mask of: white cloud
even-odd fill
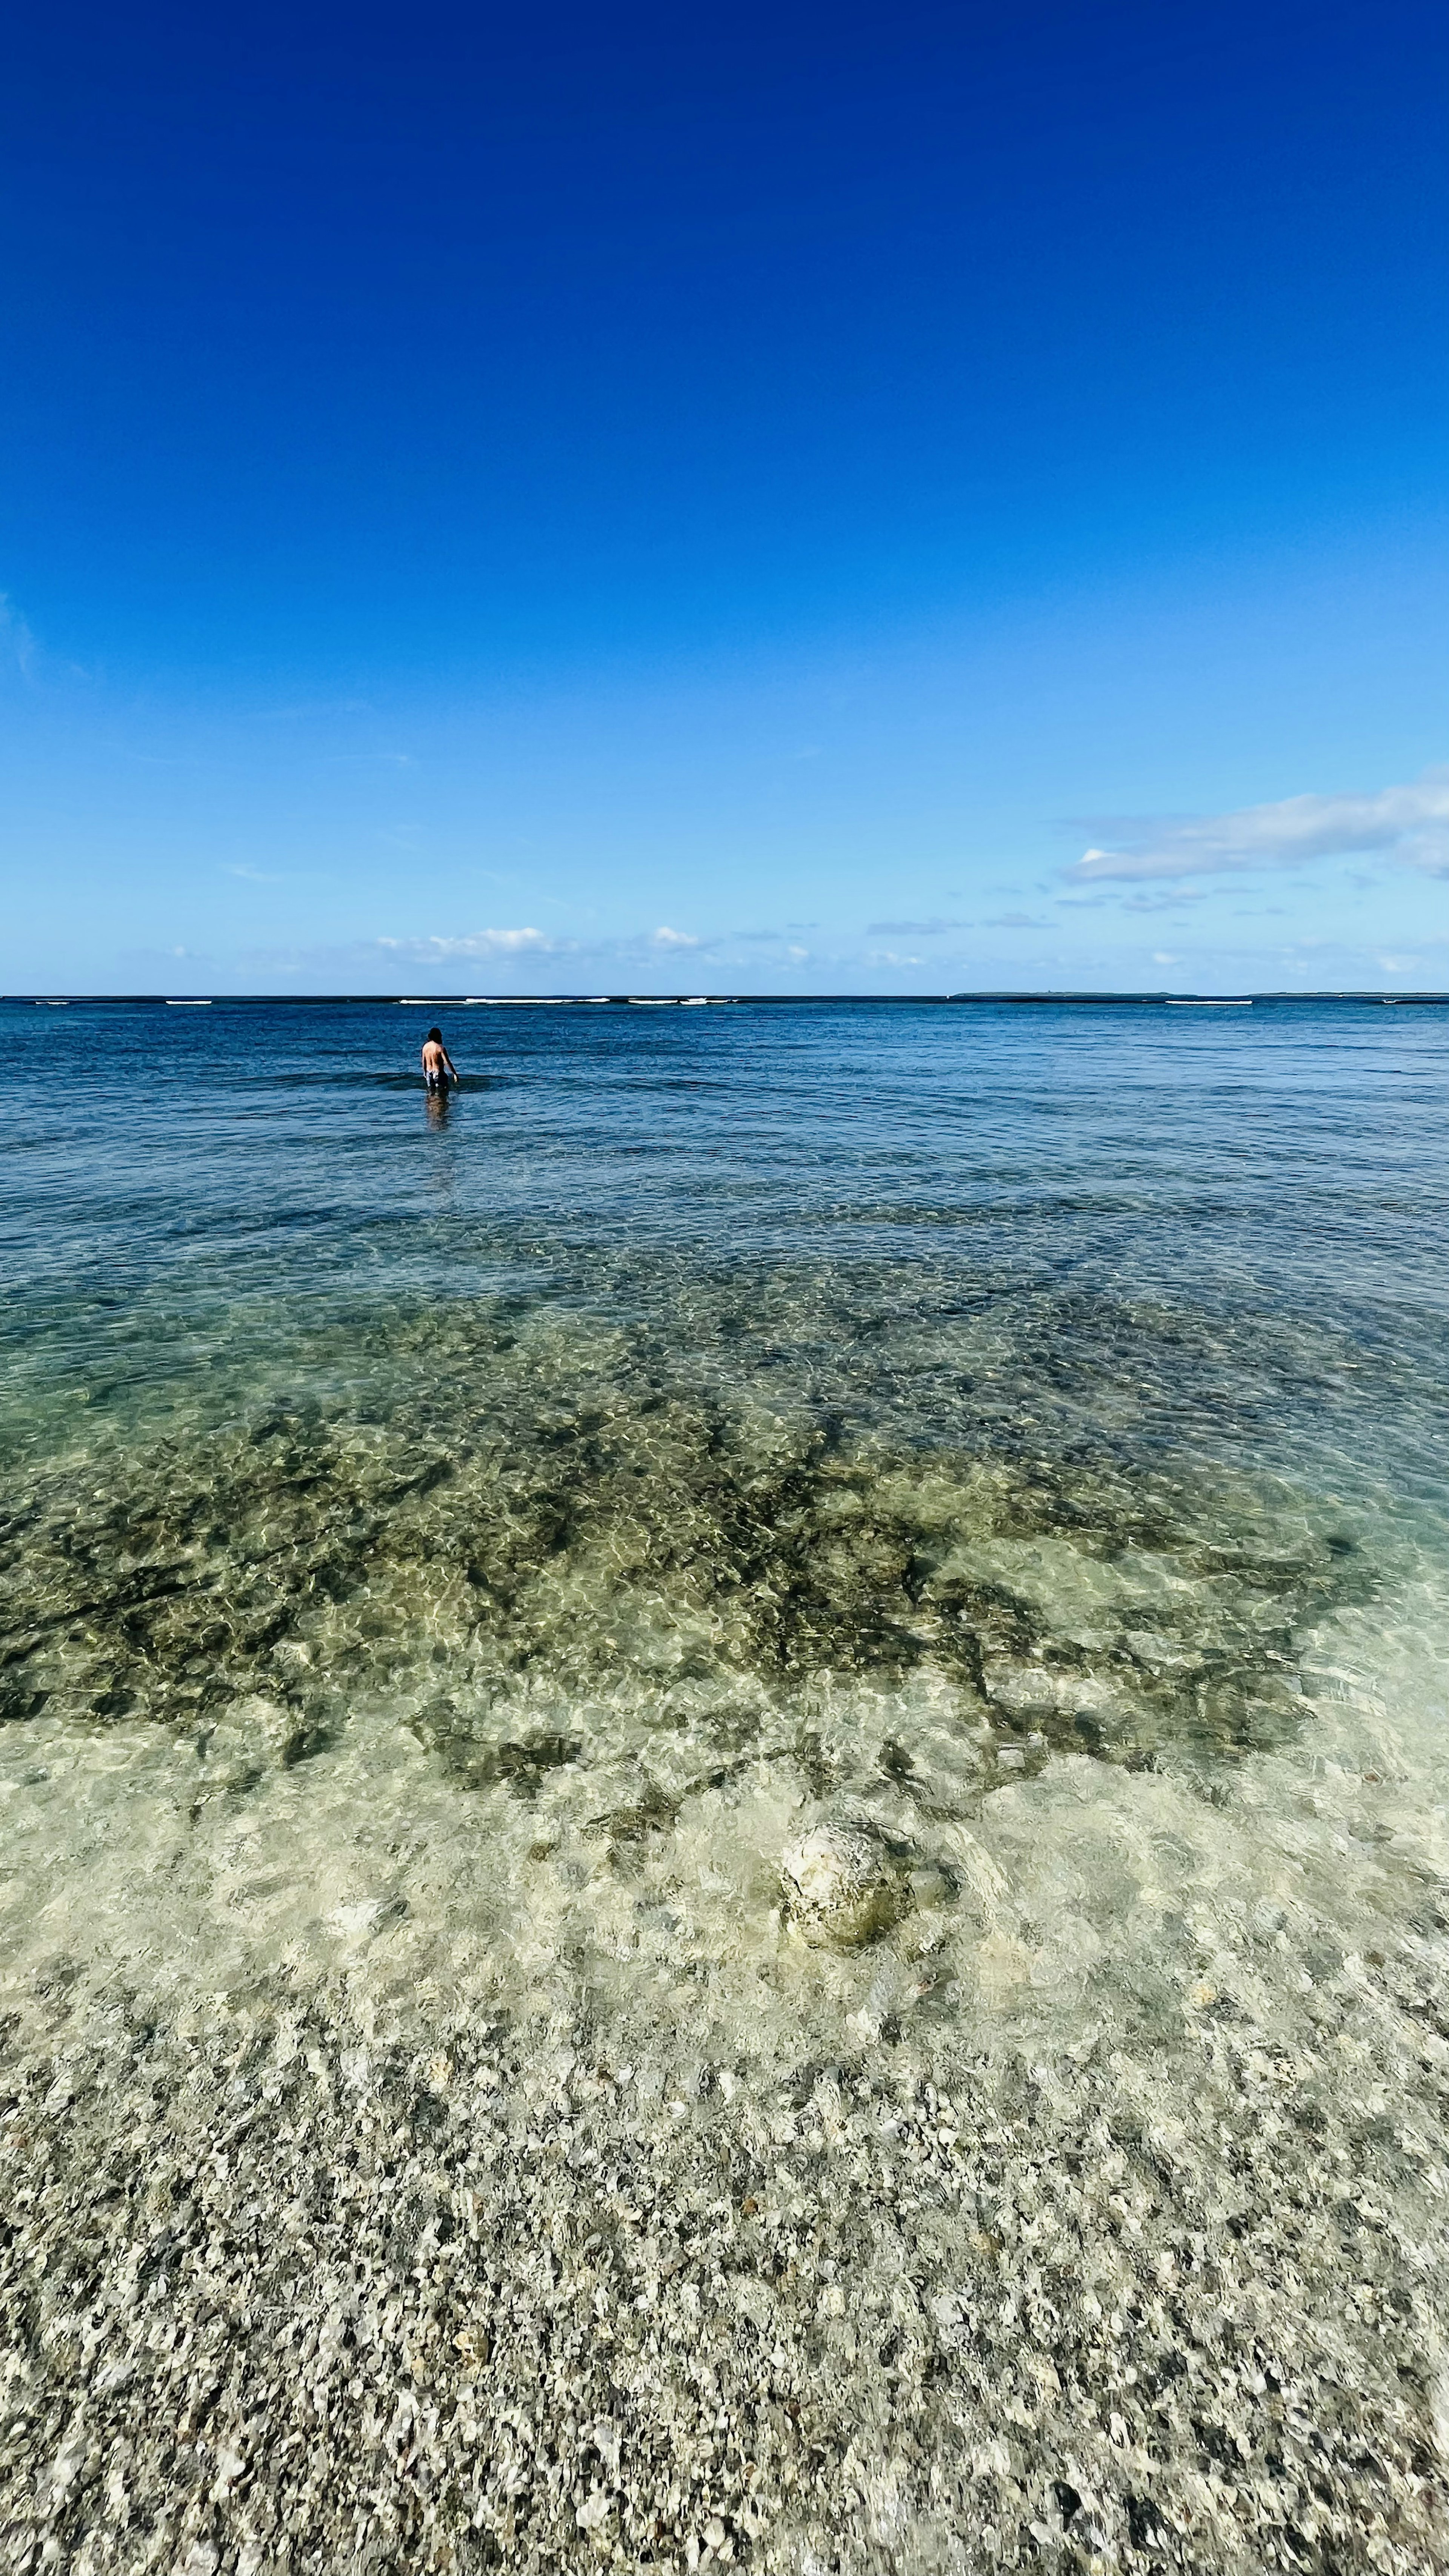
[[[661,925],[652,933],[653,945],[668,948],[695,948],[701,944],[696,937],[676,930],[666,925]]]
[[[379,938],[375,945],[419,962],[452,958],[478,958],[521,953],[554,953],[559,945],[535,927],[488,929],[472,934],[451,937]]]
[[[1421,780],[1364,794],[1306,794],[1221,815],[1167,825],[1117,849],[1089,848],[1068,874],[1077,885],[1112,879],[1174,878],[1231,871],[1299,866],[1318,858],[1380,851],[1434,874],[1449,875],[1449,771],[1429,771]]]

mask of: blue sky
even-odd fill
[[[17,35],[0,115],[6,236],[0,558],[7,990],[944,990],[977,987],[1449,986],[1444,281],[1449,195],[1439,124],[1447,30],[1429,6],[940,7],[256,8],[230,18],[142,4],[123,13],[62,7]]]

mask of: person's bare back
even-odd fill
[[[440,1029],[435,1026],[429,1030],[422,1048],[422,1065],[428,1091],[432,1093],[446,1092],[450,1082],[456,1086],[460,1078],[444,1046]]]

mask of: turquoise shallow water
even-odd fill
[[[1270,1463],[1303,1438],[1329,1453],[1347,1411],[1329,1357],[1372,1371],[1348,1444],[1360,1456],[1365,1422],[1396,1482],[1415,1455],[1444,1305],[1444,1016],[1371,1005],[1258,1004],[1252,1013],[835,1007],[453,1012],[466,1085],[443,1119],[429,1116],[415,1072],[415,1040],[429,1015],[395,1007],[3,1008],[0,1064],[11,1188],[4,1213],[11,1437],[54,1441],[44,1397],[104,1399],[117,1419],[224,1356],[263,1370],[278,1333],[344,1324],[378,1302],[521,1295],[532,1308],[659,1320],[694,1289],[779,1297],[801,1313],[869,1278],[900,1318],[990,1313],[1002,1327],[1054,1300],[1060,1368],[1113,1371],[1134,1332],[1146,1367],[1155,1337],[1194,1353],[1176,1425],[1191,1440],[1249,1436]],[[863,1419],[899,1400],[889,1361],[849,1373]],[[912,1382],[940,1376],[942,1427],[966,1390],[923,1348]]]
[[[1348,1004],[1257,1004],[1251,1012],[848,1005],[446,1010],[464,1087],[441,1112],[413,1070],[428,1008],[6,1006],[0,1036],[10,1193],[5,1209],[5,1742],[17,1812],[13,1954],[31,1974],[46,1950],[165,1978],[246,1974],[246,1960],[332,1956],[343,1916],[407,1962],[482,1949],[494,1961],[598,1944],[615,2010],[632,2008],[617,1959],[682,1866],[691,1898],[664,1944],[692,1951],[714,2009],[759,2037],[751,1981],[797,1974],[778,1908],[778,1854],[791,1821],[836,1818],[894,1838],[934,1897],[909,1912],[953,1953],[955,2006],[985,1956],[949,1836],[1012,1833],[1013,1804],[1184,1797],[1196,1833],[1248,1779],[1268,1803],[1359,1709],[1404,1730],[1401,1833],[1427,1829],[1440,1760],[1449,1026],[1440,1013]],[[428,1891],[354,1846],[429,1808]],[[1090,1946],[1110,1962],[1134,1915],[1105,1857]],[[37,1923],[28,1851],[53,1893]]]
[[[20,2230],[15,2316],[35,2401],[30,2514],[87,2569],[353,2564],[333,2511],[380,2517],[403,2563],[443,2567],[609,2554],[684,2568],[755,2550],[766,2568],[1150,2565],[1422,2568],[1449,2446],[1444,2170],[1449,1590],[1444,1468],[1449,1019],[1371,1004],[1257,1004],[1250,1012],[838,1005],[439,1010],[464,1086],[441,1112],[412,1070],[430,1007],[0,1009],[5,1134],[0,1951]],[[165,2353],[215,2326],[224,2251],[234,2335],[259,2335],[192,2502],[167,2455],[141,2475]],[[329,2371],[311,2499],[216,2463],[291,2442],[266,2336],[312,2298]],[[532,2371],[564,2373],[548,2405],[568,2474],[475,2429]],[[429,2264],[445,2205],[490,2254],[430,2362]],[[383,2463],[351,2336],[364,2331],[433,2412]],[[656,2206],[624,2330],[599,2267],[632,2208]],[[244,2232],[286,2194],[315,2279]],[[407,2185],[413,2233],[366,2235]],[[506,2195],[541,2174],[527,2229]]]

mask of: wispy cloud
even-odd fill
[[[1148,830],[1115,849],[1090,847],[1068,873],[1075,884],[1151,878],[1181,878],[1211,873],[1295,867],[1323,857],[1381,852],[1433,874],[1449,875],[1449,772],[1437,770],[1414,782],[1364,794],[1304,795]]]
[[[7,593],[0,593],[0,654],[15,665],[26,678],[30,675],[37,650],[36,639],[27,622]]]
[[[1207,890],[1201,886],[1179,882],[1152,890],[1120,894],[1112,885],[1103,885],[1095,892],[1091,885],[1075,885],[1068,891],[1053,898],[1059,909],[1074,911],[1099,909],[1110,904],[1121,911],[1137,914],[1182,913],[1185,907],[1208,899]]]
[[[896,936],[909,937],[934,936],[971,927],[968,923],[957,919],[931,917],[918,920],[885,920],[869,923],[866,927],[867,936]]]
[[[490,928],[471,934],[447,937],[436,935],[406,938],[379,937],[375,946],[406,960],[421,962],[490,957],[523,953],[554,954],[577,943],[555,941],[534,926],[510,928]]]
[[[517,957],[641,960],[664,953],[707,952],[721,944],[662,924],[651,931],[596,938],[559,937],[531,925],[512,927],[490,927],[469,934],[386,936],[358,944],[356,954],[381,953],[417,965]]]

